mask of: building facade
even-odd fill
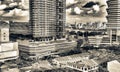
[[[38,58],[42,58],[42,57],[51,55],[58,54],[70,51],[75,49],[77,45],[77,42],[75,41],[71,41],[61,40],[58,42],[55,41],[54,43],[54,41],[52,42],[47,43],[43,42],[33,42],[26,40],[17,40],[19,44],[19,49],[22,53],[20,54],[24,53],[22,54],[26,54],[21,56],[24,56],[29,55],[27,57],[31,58],[32,59],[38,57]]]
[[[119,43],[120,42],[119,37],[120,39],[120,0],[109,0],[108,3],[108,8],[109,6],[108,11],[108,22],[107,26],[108,32],[110,37],[111,43]]]
[[[7,28],[0,28],[0,42],[9,42],[9,29]]]
[[[29,4],[30,2],[30,27],[31,33],[33,37],[34,38],[42,41],[46,41],[54,39],[58,37],[63,37],[64,33],[65,17],[65,7],[66,1],[64,0],[30,0]]]
[[[0,62],[3,62],[9,60],[17,59],[19,56],[18,43],[16,42],[6,42],[8,43],[4,43],[0,44]]]
[[[65,31],[64,27],[65,29],[66,17],[66,0],[56,0],[56,20],[57,18],[56,23],[56,37],[59,38],[63,38],[61,37],[65,36]]]
[[[0,32],[0,62],[3,62],[8,60],[17,59],[19,56],[18,43],[16,42],[10,42],[9,39],[9,28],[7,27],[3,27],[1,23]]]

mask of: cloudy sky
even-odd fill
[[[107,17],[107,10],[106,12],[107,5],[106,0],[66,0],[66,6],[67,4],[66,13],[66,20],[67,18],[66,22],[69,23],[76,23],[74,22],[79,23],[94,22],[107,22],[106,15]],[[8,20],[21,21],[25,21],[25,22],[29,21],[29,7],[28,0],[21,0],[24,2],[16,3],[18,2],[13,2],[13,0],[7,0],[10,2],[5,2],[0,4],[0,19],[3,20]]]
[[[66,12],[67,16],[66,15],[67,19],[67,23],[76,23],[74,22],[79,23],[94,22],[107,22],[106,15],[107,17],[107,10],[106,12],[107,5],[106,1],[108,0],[67,0],[67,3],[66,1],[67,8]]]
[[[13,2],[13,0],[8,0],[5,2],[0,2],[0,20],[5,20],[18,21],[19,22],[20,21],[27,22],[29,19],[29,5],[28,0],[22,0],[22,2],[18,3],[17,2]]]

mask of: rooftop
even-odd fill
[[[80,60],[78,59],[84,59],[85,57],[89,57],[91,55],[88,53],[84,53],[80,54],[77,54],[69,56],[68,56],[57,58],[54,60],[61,61],[66,61],[71,60],[71,61],[76,59]]]
[[[50,64],[51,63],[46,60],[42,61],[40,61],[33,64],[32,65],[33,68],[38,69],[36,68],[41,69],[52,69],[52,65]]]
[[[120,62],[117,61],[117,60],[113,60],[115,61],[108,62],[108,70],[111,72],[120,72]]]
[[[92,59],[86,59],[73,63],[68,63],[68,65],[71,65],[76,67],[76,66],[80,68],[83,67],[91,67],[99,65]]]
[[[55,44],[62,43],[75,42],[73,41],[61,40],[54,41],[48,42],[35,41],[29,40],[17,40],[17,43],[18,41],[20,45],[31,46],[42,46],[51,45]]]

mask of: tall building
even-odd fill
[[[59,38],[63,38],[61,37],[65,35],[65,31],[64,27],[65,29],[66,17],[66,8],[65,10],[66,6],[66,0],[56,0],[56,20],[57,18],[56,23],[56,37]]]
[[[65,18],[65,11],[66,1],[64,0],[30,0],[30,23],[31,33],[34,39],[43,41],[47,41],[58,38],[62,38],[64,36],[64,32]]]
[[[109,0],[108,3],[108,8],[109,6],[108,11],[108,24],[107,25],[108,31],[110,38],[111,43],[119,43],[120,41],[120,0]]]

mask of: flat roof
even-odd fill
[[[18,43],[19,41],[19,45],[32,46],[38,46],[51,45],[56,44],[63,43],[76,42],[74,41],[62,40],[53,41],[49,42],[38,42],[40,41],[33,42],[35,41],[31,42],[33,41],[30,42],[30,40],[17,40]]]
[[[92,59],[84,59],[84,60],[73,63],[68,63],[66,64],[71,65],[75,67],[76,67],[76,66],[80,68],[83,67],[91,67],[99,65]]]
[[[120,70],[120,62],[116,61],[118,60],[113,60],[115,61],[108,62],[109,67],[113,68],[113,66],[115,70],[116,69]]]
[[[55,59],[55,60],[60,61],[65,61],[70,60],[79,59],[85,57],[89,57],[90,55],[90,53],[81,53],[83,54],[78,54],[67,56],[56,58]]]

